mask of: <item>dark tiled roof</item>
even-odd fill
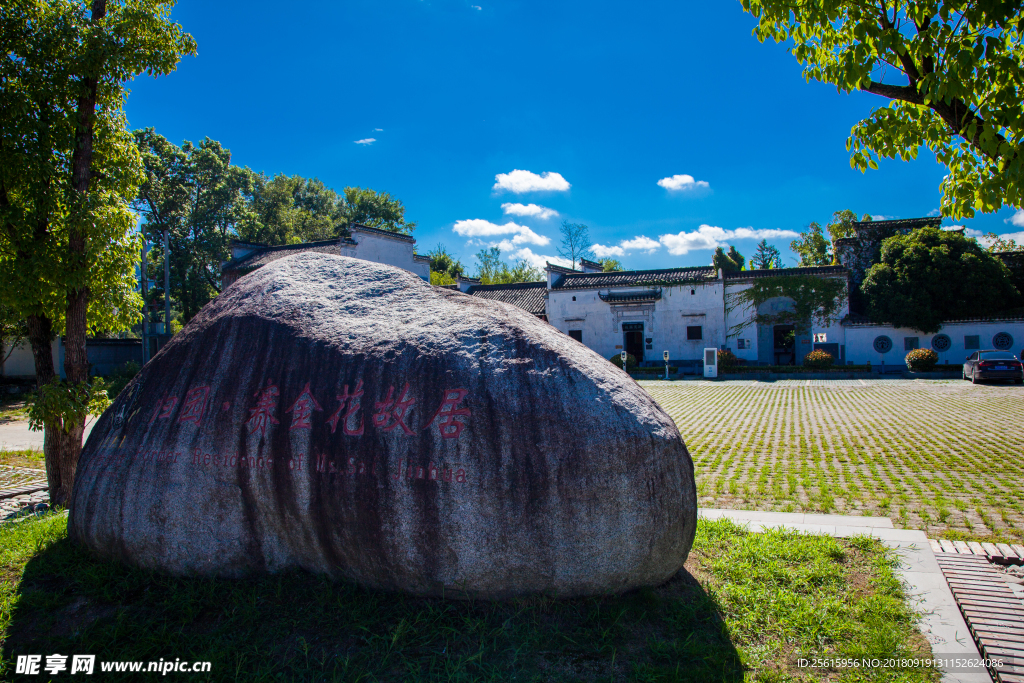
[[[658,289],[650,290],[643,292],[623,294],[612,294],[614,293],[603,294],[599,293],[598,295],[601,300],[610,303],[633,303],[652,302],[662,299],[662,291],[659,287]]]
[[[981,316],[958,319],[952,319],[944,321],[942,325],[962,323],[993,322],[1015,322],[1024,321],[1024,308],[1016,308],[986,316]],[[889,323],[877,323],[870,320],[866,315],[851,313],[843,319],[842,324],[849,326],[882,326],[889,325]]]
[[[546,282],[537,282],[491,285],[475,285],[469,288],[466,293],[476,297],[499,301],[517,306],[535,315],[545,315],[546,299]]]
[[[844,266],[820,266],[818,267],[788,268],[738,271],[724,274],[727,280],[736,280],[786,276],[811,275],[829,276],[836,275],[846,275],[848,271]]]
[[[558,273],[568,274],[580,272],[573,269],[564,267],[548,262],[546,262],[546,270]]]
[[[250,270],[258,268],[281,258],[294,254],[312,252],[340,255],[340,244],[338,239],[315,242],[262,248],[237,259],[232,260],[224,264],[221,271],[240,270]]]
[[[941,227],[942,217],[922,217],[924,218],[901,219],[893,220],[854,222],[853,225],[855,230],[870,229],[876,230],[881,229],[888,231],[911,230],[927,226],[934,227]]]
[[[356,229],[360,231],[364,231],[407,241],[415,241],[415,239],[410,235],[380,229],[360,224],[353,224],[350,229]]]
[[[571,271],[554,284],[553,289],[576,289],[618,287],[628,287],[652,285],[663,285],[668,286],[717,280],[717,270],[711,266],[701,267],[679,268],[656,270],[627,271],[596,273],[575,273]]]

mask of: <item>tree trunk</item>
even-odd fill
[[[69,499],[80,447],[76,450],[69,448],[68,442],[74,440],[75,435],[64,432],[59,420],[49,420],[44,423],[44,452],[51,505],[66,506]],[[56,375],[52,352],[53,333],[51,320],[44,316],[29,316],[27,320],[30,344],[33,352],[38,390],[49,383]],[[75,454],[73,459],[66,458],[64,454],[73,450]],[[81,430],[77,436],[80,444]]]
[[[99,77],[103,65],[99,65],[95,72],[81,75],[82,91],[77,104],[77,134],[71,163],[72,187],[76,199],[70,222],[68,250],[69,264],[78,269],[84,281],[87,268],[87,231],[92,217],[85,214],[92,173],[93,140],[94,122]],[[85,417],[79,421],[69,417],[62,425],[46,422],[44,441],[51,505],[66,507],[70,502],[76,468],[81,451]],[[64,334],[65,356],[64,369],[67,382],[74,388],[88,381],[88,362],[86,346],[87,312],[90,291],[87,286],[68,290]],[[92,0],[92,21],[97,24],[106,14],[106,0]]]

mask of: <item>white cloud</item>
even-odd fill
[[[379,128],[375,128],[374,131],[377,132],[383,132],[383,129]]]
[[[561,174],[553,172],[545,172],[539,175],[529,171],[516,169],[509,173],[495,175],[496,182],[492,189],[496,191],[507,191],[519,194],[540,191],[568,191],[571,187]]]
[[[940,216],[941,214],[941,210],[937,208],[936,208],[925,214],[929,217],[933,217]]]
[[[598,244],[592,245],[592,250],[597,258],[601,259],[611,257],[620,257],[625,255],[625,250],[619,246],[606,246]]]
[[[473,5],[471,5],[471,8],[476,10],[480,10],[482,9],[481,6]]]
[[[892,215],[874,214],[869,213],[872,222],[877,221],[882,221],[893,220],[898,217]]]
[[[1024,209],[1020,209],[1015,212],[1013,216],[1009,218],[1004,220],[1004,223],[1009,223],[1017,227],[1024,227]]]
[[[535,204],[507,203],[503,203],[501,206],[505,214],[534,217],[544,220],[559,216],[558,212],[552,209]]]
[[[542,246],[550,244],[550,238],[537,234],[528,227],[519,225],[511,221],[503,225],[498,225],[482,219],[457,220],[452,230],[460,236],[473,238],[490,237],[496,237],[506,235],[513,235],[511,241],[503,240],[509,245],[501,247],[504,251],[513,245],[530,244]]]
[[[367,139],[363,139],[355,141],[354,142],[355,144],[366,145],[370,145],[376,141],[376,139],[374,138],[365,138]]]
[[[715,226],[705,225],[700,226],[696,231],[664,235],[660,236],[659,241],[668,248],[669,253],[673,255],[683,255],[695,250],[709,250],[726,244],[730,241],[741,239],[767,239],[771,240],[787,238],[792,239],[797,238],[800,234],[789,230],[757,230],[750,228],[738,228],[734,230],[728,230]]]
[[[572,265],[569,260],[556,256],[534,254],[531,249],[524,247],[509,254],[509,258],[517,261],[521,259],[526,260],[531,266],[543,270],[547,262],[568,268]]]
[[[686,174],[679,174],[664,178],[656,182],[658,185],[670,191],[686,191],[709,188],[709,183],[705,181],[696,181],[693,176]]]
[[[661,243],[642,235],[629,240],[622,241],[620,245],[623,249],[630,250],[642,250],[650,253],[660,248]]]

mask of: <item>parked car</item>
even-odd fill
[[[980,350],[968,356],[963,366],[963,379],[970,379],[975,384],[983,380],[1012,380],[1019,384],[1024,384],[1024,366],[1018,358],[1008,351],[988,350]]]

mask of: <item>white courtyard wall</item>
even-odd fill
[[[1009,350],[1019,358],[1024,350],[1024,318],[1020,320],[946,323],[936,334],[926,334],[907,328],[894,328],[890,325],[859,325],[847,327],[846,333],[848,358],[855,364],[864,364],[869,362],[873,365],[883,364],[905,367],[905,357],[908,352],[905,347],[905,338],[917,338],[919,348],[933,348],[933,340],[939,333],[949,337],[951,347],[946,351],[937,351],[940,364],[961,364],[977,348],[969,348],[967,337],[976,337],[981,350],[995,348],[994,339],[1001,332],[1012,336],[1012,344]],[[875,338],[885,335],[893,342],[890,351],[883,354],[875,350]]]
[[[0,347],[0,361],[10,350],[10,355],[2,366],[2,377],[35,377],[35,362],[30,344],[26,340],[12,350],[8,347]],[[59,340],[54,340],[51,346],[55,370],[59,373],[62,367],[62,358],[59,352]]]
[[[410,271],[429,282],[430,273],[429,262],[414,260],[414,242],[394,237],[361,231],[357,228],[352,228],[352,239],[358,243],[354,246],[341,244],[341,254],[370,261],[396,266]]]
[[[549,323],[564,333],[574,330],[582,331],[582,342],[606,359],[619,352],[625,343],[621,323],[644,322],[644,337],[652,339],[652,349],[645,349],[645,361],[661,361],[663,351],[668,350],[672,361],[700,361],[704,347],[719,347],[725,343],[725,319],[722,281],[700,284],[662,287],[662,299],[647,304],[611,304],[600,299],[598,293],[628,294],[649,291],[644,288],[617,287],[613,289],[549,290],[546,309]],[[702,340],[687,340],[687,326],[702,326]]]

